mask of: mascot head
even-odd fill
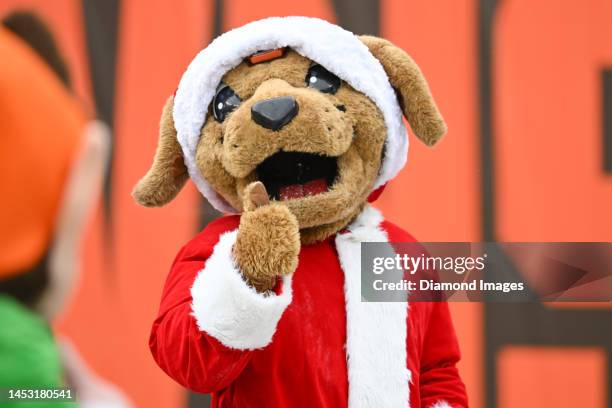
[[[246,187],[255,181],[262,182],[270,199],[283,202],[297,218],[303,243],[323,239],[346,226],[364,206],[369,197],[373,197],[399,172],[406,162],[408,141],[402,118],[406,117],[417,137],[429,146],[435,144],[446,131],[446,126],[433,100],[423,75],[411,57],[388,41],[375,37],[357,36],[337,26],[319,19],[299,17],[262,19],[223,34],[195,57],[184,74],[174,96],[169,98],[163,110],[159,141],[152,167],[134,190],[135,199],[144,206],[161,206],[171,201],[190,177],[204,196],[221,212],[242,212]]]

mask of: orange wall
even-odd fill
[[[612,68],[612,3],[604,0],[587,0],[580,2],[535,2],[527,0],[503,0],[498,11],[494,43],[495,106],[494,123],[497,144],[495,155],[497,162],[497,222],[500,241],[612,241],[612,218],[610,214],[612,199],[612,177],[603,171],[602,147],[602,70]],[[573,348],[509,347],[502,351],[497,360],[500,407],[514,407],[522,399],[534,405],[604,407],[608,391],[605,380],[610,374],[606,365],[609,358],[603,350],[586,346]],[[596,306],[583,304],[562,306],[586,308]]]
[[[187,63],[211,38],[214,0],[173,2],[158,0],[123,0],[121,5],[115,109],[115,158],[113,170],[112,238],[106,241],[101,210],[92,225],[85,247],[84,276],[69,313],[60,321],[59,330],[71,336],[96,370],[121,386],[140,407],[183,407],[186,393],[157,368],[149,354],[146,342],[167,270],[178,249],[192,236],[198,223],[198,196],[191,186],[181,193],[180,198],[162,210],[147,210],[136,206],[129,195],[131,188],[148,167],[155,148],[159,115],[165,99],[173,92]],[[500,240],[612,240],[610,175],[603,174],[601,163],[600,70],[612,64],[612,5],[604,0],[576,2],[501,0],[495,20],[493,74],[497,223]],[[409,52],[421,66],[450,128],[446,139],[432,150],[412,138],[408,165],[377,202],[386,216],[424,241],[475,241],[482,239],[479,134],[477,0],[381,0],[382,34]],[[606,368],[603,353],[597,349],[538,349],[519,347],[503,351],[498,357],[499,403],[502,407],[542,406],[542,390],[568,389],[568,378],[557,375],[568,370],[579,370],[592,407],[604,407]],[[77,94],[91,107],[91,88],[85,46],[80,0],[0,0],[0,13],[17,6],[31,5],[50,21],[73,68]],[[484,407],[483,304],[451,304],[463,356],[460,367],[473,407]],[[268,15],[312,15],[335,21],[332,1],[225,0],[222,27],[228,29]],[[569,406],[578,397],[575,393],[555,406]],[[526,398],[517,399],[516,389]]]
[[[612,218],[609,213],[612,200],[612,178],[602,170],[602,93],[601,71],[612,66],[612,3],[605,0],[585,0],[578,3],[560,1],[552,5],[526,0],[505,0],[500,7],[495,41],[496,108],[495,115],[498,144],[496,154],[499,165],[498,211],[501,240],[612,241]]]

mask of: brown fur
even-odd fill
[[[228,72],[223,79],[241,98],[242,104],[220,124],[209,113],[197,148],[196,162],[204,177],[222,197],[235,208],[244,210],[234,251],[236,261],[250,283],[261,292],[273,287],[277,277],[291,272],[296,268],[300,245],[321,241],[341,230],[362,210],[380,169],[387,128],[381,112],[371,100],[344,82],[336,94],[326,94],[306,87],[305,80],[311,61],[289,49],[284,57],[252,66],[245,62]],[[249,201],[257,175],[255,169],[263,160],[280,150],[315,153],[337,157],[338,175],[336,182],[328,191],[317,195],[266,204],[258,208]],[[404,112],[417,135],[427,144],[435,144],[446,128],[419,69],[408,55],[387,41],[371,37],[360,37],[380,60],[403,101]],[[135,189],[135,198],[144,205],[163,205],[174,197],[187,177],[184,168],[175,133],[170,131],[171,119],[164,119],[172,105],[170,100],[164,110],[160,140],[153,167]],[[298,102],[299,114],[278,132],[263,128],[251,120],[251,106],[260,101],[279,96],[293,96]]]
[[[264,184],[259,181],[250,184],[244,189],[243,211],[251,211],[259,207],[269,204],[270,200]]]
[[[400,100],[403,111],[415,134],[425,143],[430,146],[435,144],[446,133],[447,127],[432,97],[427,83],[421,71],[415,62],[406,52],[384,39],[371,36],[361,36],[360,38],[368,47],[372,53],[382,64],[393,86],[401,96]]]
[[[234,248],[234,254],[235,260],[246,279],[258,292],[264,292],[273,288],[276,283],[277,276],[283,276],[293,272],[297,266],[300,247],[300,237],[298,223],[295,217],[285,205],[274,203],[246,212],[242,215],[237,239]]]
[[[255,167],[267,157],[279,150],[319,153],[339,157],[339,180],[328,193],[283,202],[298,219],[304,242],[312,242],[332,234],[347,224],[354,216],[359,203],[364,202],[378,173],[385,135],[385,125],[382,115],[374,103],[345,83],[335,95],[324,94],[305,87],[305,76],[312,61],[290,50],[284,58],[253,66],[243,63],[227,74],[223,79],[244,101],[222,124],[209,119],[204,126],[198,147],[197,162],[206,179],[236,208],[242,208],[242,194],[247,185],[256,180]],[[290,95],[296,98],[300,107],[300,113],[293,121],[279,131],[273,132],[254,123],[250,117],[250,108],[256,102],[276,96]],[[338,110],[337,105],[345,105],[346,112]]]
[[[144,206],[161,206],[171,201],[178,193],[188,178],[187,170],[184,164],[181,149],[176,137],[176,133],[172,116],[173,97],[169,97],[164,107],[160,123],[160,129],[159,140],[152,167],[149,171],[139,182],[135,187],[132,194],[138,203]]]

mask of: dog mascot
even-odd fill
[[[467,407],[465,390],[456,368],[459,350],[446,303],[361,302],[360,242],[410,242],[415,240],[368,204],[401,169],[406,161],[408,142],[402,116],[406,117],[417,136],[428,145],[434,144],[447,129],[419,69],[408,55],[386,40],[369,36],[360,37],[322,20],[300,17],[261,19],[220,36],[194,58],[163,110],[159,142],[152,167],[134,190],[135,199],[144,206],[162,206],[173,199],[189,177],[216,209],[230,214],[211,223],[180,251],[167,278],[159,313],[152,330],[150,346],[157,363],[172,379],[197,392],[213,394],[213,407]]]

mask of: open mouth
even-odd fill
[[[337,174],[337,161],[335,157],[331,157],[308,153],[296,152],[284,152],[280,151],[269,157],[257,166],[256,171],[258,179],[264,184],[271,198],[279,200],[287,200],[311,196],[326,192],[334,184]]]

